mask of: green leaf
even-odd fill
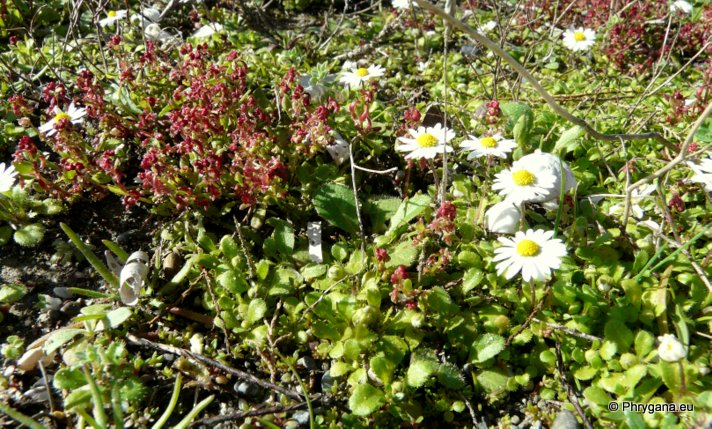
[[[488,393],[495,393],[505,391],[507,387],[507,382],[509,378],[502,369],[488,369],[480,372],[475,378],[477,383]]]
[[[13,232],[12,228],[8,225],[3,225],[5,226],[0,226],[0,246],[3,246],[7,244],[10,240],[12,238]]]
[[[59,389],[67,389],[74,390],[86,384],[86,380],[81,370],[76,368],[61,368],[55,373],[53,381],[54,386]]]
[[[396,365],[389,359],[385,357],[381,356],[375,356],[370,359],[369,364],[370,368],[383,385],[388,385],[391,383]]]
[[[240,254],[240,251],[237,244],[234,239],[231,235],[224,235],[220,242],[220,249],[222,253],[229,261]]]
[[[617,351],[621,353],[628,351],[634,340],[634,336],[630,329],[620,320],[615,318],[609,320],[604,327],[605,338],[614,342],[617,346]]]
[[[438,369],[438,362],[433,351],[420,351],[415,353],[411,357],[411,362],[406,375],[406,381],[409,386],[417,388],[423,386]]]
[[[131,317],[132,313],[131,309],[127,307],[121,307],[107,313],[105,317],[109,323],[109,328],[116,328],[119,326]]]
[[[430,206],[432,199],[427,195],[419,194],[402,202],[393,216],[387,234],[394,234],[399,228],[408,224],[411,220],[420,215]]]
[[[267,305],[265,301],[261,298],[257,298],[250,301],[247,312],[247,316],[246,318],[249,322],[253,324],[258,321],[262,319],[265,315],[267,310]]]
[[[317,190],[313,202],[317,213],[331,224],[349,233],[357,233],[359,230],[355,202],[355,197],[351,188],[336,184],[327,184]]]
[[[13,237],[16,243],[24,247],[32,247],[37,245],[43,239],[45,232],[45,227],[38,223],[30,224],[23,227],[15,232]]]
[[[554,147],[553,152],[554,153],[561,155],[559,156],[569,153],[576,149],[577,145],[577,140],[585,134],[585,129],[578,125],[576,125],[563,132]]]
[[[368,416],[383,406],[385,402],[385,395],[381,390],[374,387],[369,384],[361,384],[355,387],[349,399],[349,407],[354,414],[358,416]]]
[[[343,376],[349,373],[353,370],[353,365],[340,361],[335,361],[331,366],[329,373],[331,376],[335,378]]]
[[[650,353],[653,349],[655,338],[652,334],[647,331],[640,330],[636,335],[634,340],[636,353],[639,357],[643,357]]]
[[[409,266],[416,261],[418,249],[409,241],[403,241],[394,248],[389,251],[390,260],[385,263],[386,268],[393,268],[402,265]]]
[[[401,200],[397,198],[386,198],[373,201],[369,201],[365,208],[366,212],[370,218],[372,231],[377,233],[381,233],[386,230],[386,223],[396,212],[401,202]]]
[[[266,222],[270,225],[275,227],[271,237],[275,240],[276,247],[278,252],[291,257],[294,251],[295,238],[294,235],[294,230],[291,224],[279,219],[271,218]]]
[[[450,363],[445,363],[440,365],[437,375],[439,382],[448,388],[455,389],[462,389],[465,385],[465,381],[459,369],[454,365]]]
[[[584,380],[584,381],[592,379],[598,372],[598,370],[592,367],[581,367],[574,373],[574,377],[579,380]]]
[[[600,406],[607,406],[611,401],[610,396],[602,389],[596,386],[590,386],[583,391],[583,396],[590,402]]]
[[[441,287],[434,287],[427,296],[427,304],[430,309],[437,314],[446,315],[450,313],[452,309],[452,301],[447,291]]]
[[[69,342],[79,335],[85,334],[87,332],[83,329],[69,328],[63,328],[58,330],[51,333],[47,338],[44,345],[44,351],[47,356],[65,344]]]
[[[234,294],[240,294],[245,292],[250,288],[242,273],[235,269],[230,269],[217,276],[216,281],[217,279],[218,284],[228,291]]]
[[[20,284],[4,284],[0,289],[0,302],[9,304],[14,303],[20,300],[27,293],[27,289],[24,285]]]
[[[703,143],[708,143],[712,142],[712,119],[708,119],[704,121],[702,125],[700,126],[695,134],[695,139]]]
[[[473,344],[470,351],[470,360],[474,363],[481,363],[496,356],[498,354],[505,348],[505,339],[501,336],[494,334],[488,334],[481,335]]]
[[[462,293],[466,294],[478,286],[484,279],[484,274],[482,270],[475,268],[471,268],[466,271],[463,277],[462,289]]]

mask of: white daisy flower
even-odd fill
[[[669,7],[671,12],[674,13],[679,11],[684,13],[685,14],[689,14],[692,12],[693,6],[688,2],[683,0],[679,0],[674,2]]]
[[[339,81],[353,89],[357,88],[373,79],[384,75],[385,69],[379,65],[372,65],[367,68],[353,68],[349,71],[344,72]]]
[[[530,229],[525,232],[519,231],[513,238],[501,237],[497,240],[503,245],[495,250],[494,262],[498,262],[496,268],[498,275],[504,275],[509,280],[521,271],[523,281],[538,280],[544,280],[550,273],[552,269],[558,269],[561,264],[561,260],[567,253],[564,243],[559,239],[552,239],[553,231],[535,230]]]
[[[489,231],[494,233],[509,234],[514,234],[517,230],[522,216],[521,207],[509,200],[505,200],[494,205],[485,212],[485,228]]]
[[[515,162],[511,168],[496,174],[493,189],[499,192],[499,194],[517,204],[524,202],[537,202],[544,201],[556,182],[556,178],[551,172],[541,169],[541,167],[536,165],[522,163],[520,160]]]
[[[543,152],[538,149],[533,153],[525,156],[516,161],[520,164],[529,167],[537,177],[545,173],[549,173],[554,176],[555,181],[552,186],[546,188],[547,192],[540,198],[529,200],[533,202],[551,202],[558,203],[561,190],[561,180],[563,175],[564,182],[564,192],[568,192],[576,186],[577,182],[573,173],[568,164],[555,155]]]
[[[221,32],[223,30],[223,26],[218,23],[210,23],[203,26],[194,33],[191,37],[198,38],[207,38],[212,36],[213,34]]]
[[[658,348],[658,355],[663,361],[670,362],[676,362],[684,359],[687,355],[683,345],[677,339],[673,334],[667,334],[658,337],[660,344]]]
[[[487,33],[495,29],[497,25],[496,21],[491,20],[483,24],[478,27],[478,31],[482,33]]]
[[[480,157],[491,156],[502,158],[506,158],[506,154],[512,151],[517,145],[515,141],[511,139],[504,139],[500,133],[497,133],[492,136],[479,137],[467,136],[470,138],[463,141],[460,146],[461,148],[472,151],[467,158],[469,160]]]
[[[596,34],[595,34],[594,30],[581,28],[576,29],[570,28],[563,33],[563,44],[569,49],[575,52],[582,51],[588,51],[595,43]]]
[[[455,132],[443,126],[439,123],[432,127],[426,127],[420,126],[417,130],[411,129],[408,131],[411,137],[399,137],[398,140],[404,144],[395,146],[396,151],[405,152],[410,152],[404,159],[413,159],[417,160],[423,158],[432,159],[445,151],[452,152],[453,148],[447,144],[450,140],[456,136]]]
[[[690,182],[699,183],[703,184],[706,192],[712,193],[712,158],[708,157],[708,158],[700,160],[699,163],[687,162],[688,166],[692,169],[695,174],[692,178],[689,179]]]
[[[14,186],[16,179],[17,173],[13,165],[11,163],[6,169],[5,163],[0,163],[0,194],[8,191]]]
[[[73,124],[79,124],[83,122],[83,119],[86,114],[86,108],[77,108],[72,102],[66,112],[63,112],[62,110],[55,106],[54,111],[55,117],[38,128],[40,133],[44,133],[48,136],[56,135],[56,130],[54,128],[54,124],[58,123],[62,119],[67,119]]]
[[[631,196],[631,213],[635,219],[641,220],[645,214],[644,210],[637,203],[655,191],[657,185],[651,184],[643,189],[637,188],[632,191]],[[623,215],[625,208],[625,202],[615,204],[609,208],[609,215]]]
[[[120,20],[125,19],[128,13],[127,10],[111,10],[107,12],[107,17],[99,20],[99,25],[103,27],[109,26],[114,24],[115,22]]]
[[[401,10],[408,9],[414,6],[417,7],[419,6],[411,0],[392,0],[391,2],[393,7]]]

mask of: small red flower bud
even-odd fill
[[[377,248],[375,251],[375,255],[376,259],[380,262],[385,262],[391,259],[390,258],[387,249]]]
[[[408,278],[407,267],[403,265],[399,265],[391,276],[391,283],[395,285],[399,284],[402,280],[404,280]]]

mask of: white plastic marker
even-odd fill
[[[322,245],[321,230],[321,222],[309,222],[307,228],[307,235],[309,242],[309,255],[311,260],[318,263],[323,263],[323,257],[321,243]]]

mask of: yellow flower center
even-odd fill
[[[578,31],[574,33],[574,39],[578,42],[584,41],[586,38],[585,34],[583,32],[579,31]]]
[[[369,75],[369,71],[365,68],[360,68],[356,70],[355,74],[359,77],[364,77]]]
[[[520,170],[512,173],[512,178],[514,183],[519,186],[527,186],[531,185],[535,183],[536,179],[535,175],[530,172],[526,170]]]
[[[117,12],[113,10],[112,10],[110,11],[109,11],[107,15],[109,16],[107,17],[115,17],[117,14]]]
[[[63,112],[59,112],[54,118],[53,121],[54,123],[58,123],[61,119],[66,119],[70,121],[71,121],[71,116],[68,114]]]
[[[540,250],[540,246],[532,240],[524,239],[518,243],[516,249],[518,254],[525,257],[529,257],[536,256]]]
[[[493,148],[497,147],[497,140],[492,137],[486,137],[481,139],[480,140],[480,144],[484,147],[489,148]]]
[[[438,144],[438,139],[434,136],[432,134],[426,133],[419,136],[416,140],[417,143],[420,147],[425,148],[434,147]]]

